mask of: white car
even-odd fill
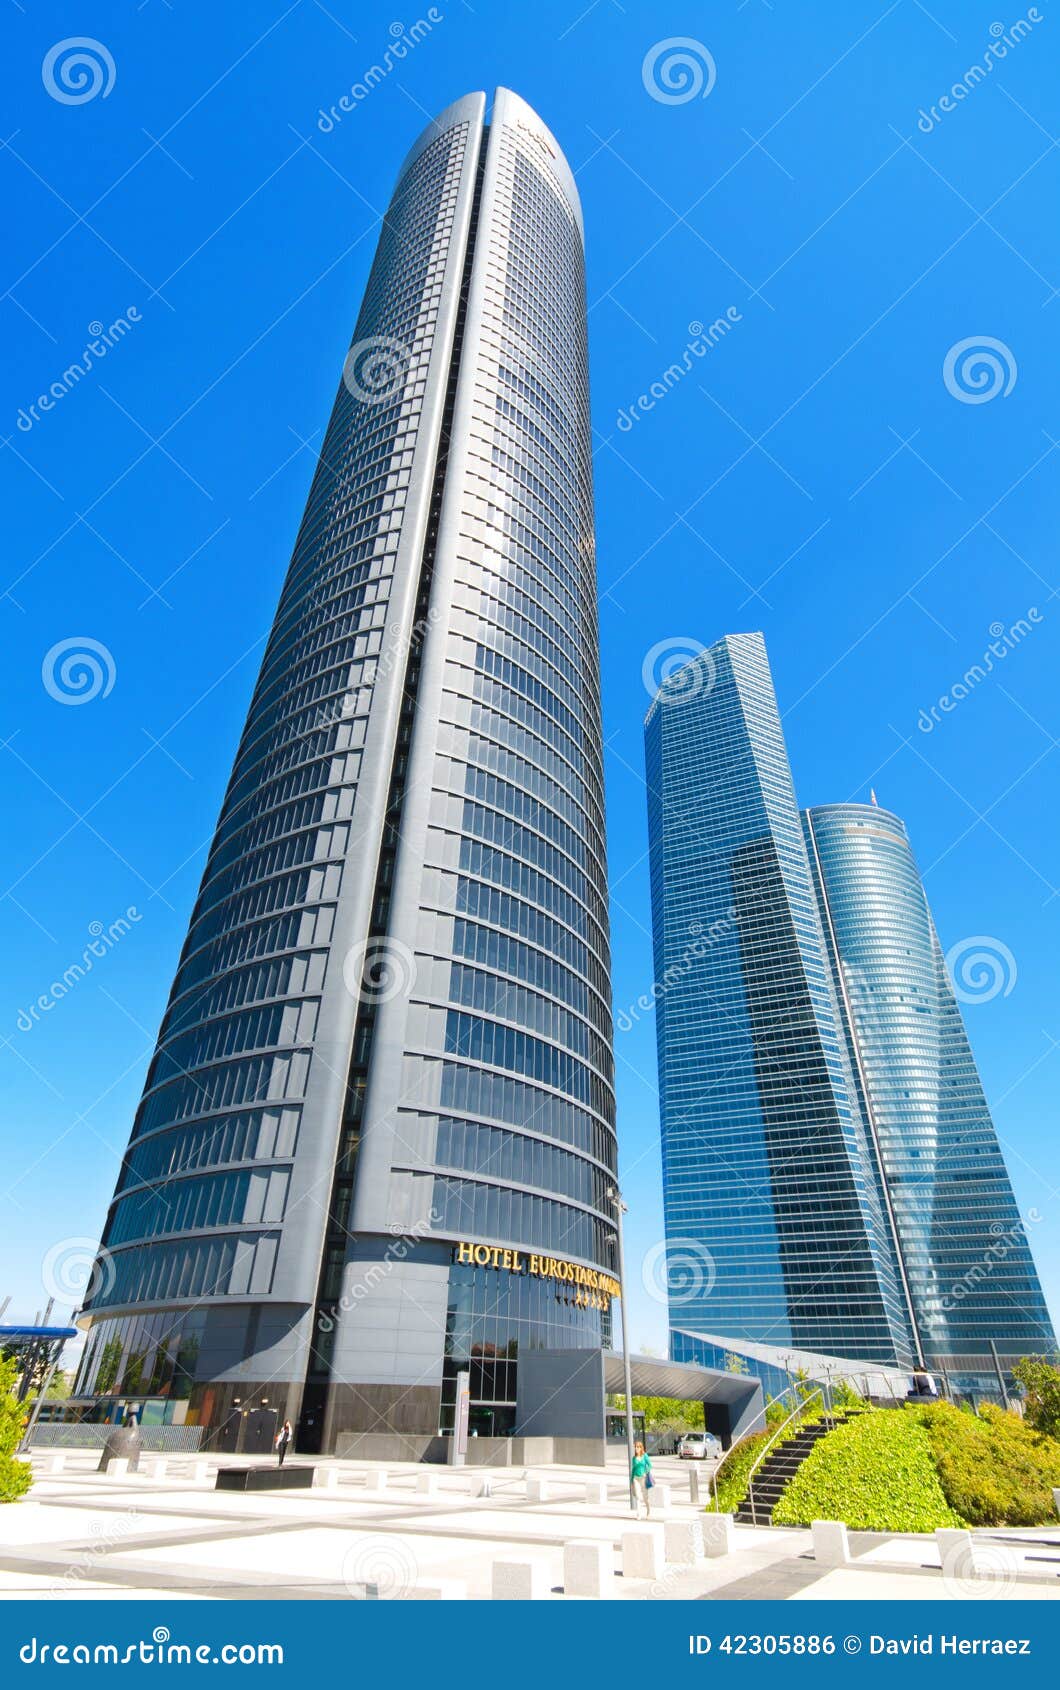
[[[699,1460],[715,1457],[720,1451],[719,1440],[708,1432],[691,1432],[682,1436],[679,1442],[677,1452],[680,1459]]]

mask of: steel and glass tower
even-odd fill
[[[858,1102],[762,637],[748,634],[727,637],[668,679],[648,711],[646,735],[663,1165],[671,1328],[685,1332],[701,1331],[901,1366],[912,1360],[912,1334],[873,1144]]]
[[[205,1425],[221,1446],[265,1406],[298,1421],[301,1448],[346,1446],[360,1432],[429,1434],[450,1423],[456,1372],[470,1370],[473,1423],[485,1433],[512,1429],[519,1348],[607,1342],[615,1149],[583,235],[577,188],[555,139],[521,98],[499,89],[488,120],[484,95],[463,97],[426,128],[403,164],[388,211],[105,1233],[78,1394],[147,1399],[169,1417]]]
[[[893,1213],[919,1349],[929,1370],[947,1373],[957,1389],[978,1393],[996,1388],[994,1346],[1002,1372],[1022,1355],[1053,1352],[1056,1341],[1028,1243],[1029,1223],[1020,1215],[904,824],[896,815],[875,806],[845,804],[808,809],[803,818],[837,991],[841,998],[862,1105],[878,1146],[887,1200]]]

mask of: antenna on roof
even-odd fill
[[[870,789],[870,800],[873,807],[878,807],[878,800],[874,789]]]

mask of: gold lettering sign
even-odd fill
[[[557,1281],[573,1286],[576,1292],[575,1305],[605,1309],[611,1298],[620,1296],[620,1282],[604,1272],[569,1261],[538,1253],[525,1253],[519,1249],[496,1247],[462,1241],[456,1245],[456,1263],[490,1268]]]

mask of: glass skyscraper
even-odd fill
[[[928,1369],[947,1372],[956,1386],[974,1391],[991,1388],[994,1342],[1002,1370],[1023,1355],[1052,1352],[1056,1342],[1028,1243],[1028,1224],[1020,1216],[904,824],[898,817],[876,806],[843,804],[804,811],[804,822],[837,990],[841,996],[862,1105],[876,1141],[901,1253],[918,1345]]]
[[[646,737],[664,1190],[671,1325],[882,1362],[913,1359],[908,1315],[874,1152],[858,1103],[762,637],[752,633],[724,639],[664,684],[647,714]]]
[[[729,636],[667,680],[649,710],[646,729],[665,1211],[673,1352],[694,1360],[694,1332],[900,1366],[926,1364],[968,1389],[997,1389],[991,1339],[1003,1361],[1053,1348],[1055,1340],[998,1144],[903,824],[875,806],[845,805],[798,811],[762,637]]]
[[[112,1207],[87,1314],[92,1326],[76,1393],[144,1398],[167,1418],[202,1425],[222,1448],[264,1407],[295,1420],[302,1449],[345,1447],[362,1432],[432,1434],[451,1423],[457,1371],[471,1371],[472,1426],[485,1434],[512,1430],[519,1348],[609,1342],[615,1143],[583,234],[576,184],[553,136],[521,98],[502,90],[463,97],[427,127],[403,163],[387,214]]]

